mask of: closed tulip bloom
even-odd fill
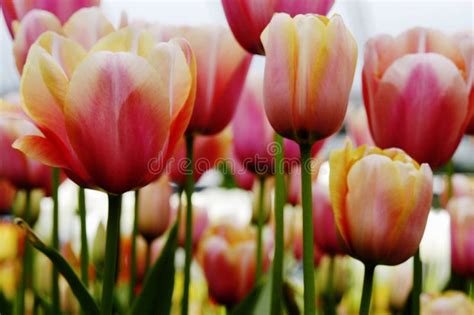
[[[26,136],[16,141],[14,146],[28,155],[49,165],[62,168],[71,179],[82,186],[118,194],[144,186],[156,179],[164,169],[163,163],[155,166],[154,161],[167,161],[178,140],[184,132],[191,113],[194,85],[194,61],[191,49],[184,40],[178,39],[157,45],[145,34],[136,34],[129,28],[108,35],[98,42],[87,56],[82,47],[74,41],[50,32],[43,34],[32,47],[22,76],[21,89],[24,110],[43,134]]]
[[[232,166],[231,168],[232,174],[234,177],[237,186],[242,189],[249,191],[251,191],[253,188],[257,178],[254,174],[246,169],[235,156],[235,153],[232,152],[232,157],[230,162]]]
[[[448,291],[442,294],[423,294],[421,298],[422,302],[421,309],[421,315],[469,315],[474,313],[474,305],[472,301],[468,296],[461,292],[453,291]]]
[[[167,229],[169,225],[171,213],[170,200],[172,193],[172,189],[169,180],[167,176],[162,176],[160,179],[144,187],[140,190],[139,199],[138,222],[138,232],[146,239],[149,244],[156,238],[162,235]]]
[[[337,237],[337,233],[333,211],[329,195],[329,187],[321,182],[313,183],[312,194],[313,192],[313,225],[319,228],[314,229],[314,242],[321,251],[331,256],[334,256],[340,254],[344,254],[344,252],[339,244]]]
[[[262,35],[262,40],[266,54],[264,86],[265,110],[269,121],[276,132],[301,144],[306,143],[312,144],[316,141],[327,137],[338,131],[343,122],[346,111],[357,60],[357,44],[339,15],[335,15],[330,19],[323,16],[313,15],[298,15],[292,19],[288,14],[279,13],[274,16]]]
[[[186,27],[156,26],[154,32],[156,39],[165,40],[175,37],[183,37],[188,40],[196,56],[197,68],[197,88],[193,114],[187,129],[187,133],[196,133],[206,135],[217,134],[227,126],[233,117],[245,80],[252,56],[240,47],[233,37],[231,31],[219,26],[194,26]]]
[[[2,0],[0,1],[7,26],[10,31],[11,35],[14,35],[13,21],[22,21],[30,10],[38,9],[48,11],[57,16],[60,22],[62,23],[66,22],[71,15],[78,10],[85,7],[96,6],[100,5],[100,0],[67,0],[69,1],[61,0]]]
[[[451,217],[451,265],[454,272],[465,277],[474,278],[474,196],[452,199],[448,205],[448,209]]]
[[[354,150],[350,141],[344,149],[336,150],[331,153],[330,160],[330,193],[338,235],[341,244],[347,253],[367,264],[397,265],[414,255],[419,245],[425,228],[432,199],[432,172],[427,164],[420,165],[399,149],[390,149],[382,150],[378,148],[362,146]]]
[[[305,0],[301,1],[285,0],[222,0],[222,4],[225,12],[228,23],[231,28],[234,35],[242,47],[251,53],[256,54],[264,55],[264,49],[260,40],[260,35],[271,19],[274,13],[279,12],[284,12],[294,16],[298,14],[313,13],[322,15],[326,15],[334,3],[334,0]]]
[[[359,106],[358,108],[353,110],[348,113],[347,118],[347,123],[346,127],[347,127],[348,134],[356,146],[367,145],[375,145],[369,128],[367,116],[365,110],[364,106]]]
[[[8,214],[11,210],[13,205],[16,193],[16,189],[15,188],[9,181],[2,179],[0,179],[0,215],[4,214]]]
[[[403,149],[414,159],[420,163],[429,163],[433,169],[447,163],[454,153],[466,129],[474,109],[474,102],[469,102],[473,69],[469,66],[453,40],[441,32],[427,29],[415,28],[395,37],[383,35],[370,40],[366,46],[363,74],[363,94],[371,131],[376,145],[383,148],[396,147]]]

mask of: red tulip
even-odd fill
[[[335,15],[330,19],[323,16],[311,15],[299,15],[292,19],[288,14],[279,13],[274,16],[262,35],[262,41],[265,48],[266,56],[264,85],[265,109],[269,122],[276,131],[284,137],[294,140],[299,143],[307,143],[312,144],[316,141],[326,138],[338,131],[343,122],[347,107],[357,59],[357,46],[354,39],[344,24],[340,16]]]
[[[474,278],[474,196],[452,199],[448,205],[448,209],[451,217],[451,260],[452,270],[456,273],[465,277]]]
[[[474,102],[468,103],[473,69],[469,69],[454,41],[439,31],[417,28],[403,33],[396,38],[386,35],[380,36],[369,41],[366,47],[363,75],[363,93],[372,135],[376,144],[382,148],[395,147],[401,148],[420,163],[429,163],[432,168],[436,168],[446,163],[453,155],[465,131],[474,109]]]
[[[70,178],[81,186],[100,189],[113,193],[121,193],[147,185],[160,175],[178,140],[184,132],[191,113],[194,96],[194,59],[190,47],[184,40],[178,39],[156,45],[146,33],[138,34],[127,28],[108,35],[98,42],[87,56],[83,48],[73,41],[50,32],[43,34],[32,47],[22,76],[21,89],[25,111],[42,132],[44,136],[32,135],[23,137],[16,141],[14,146],[28,155],[49,165],[62,168]]]
[[[202,175],[207,171],[215,167],[219,163],[224,161],[229,156],[230,136],[228,132],[223,132],[219,134],[211,136],[196,136],[193,142],[193,157],[194,161],[193,166],[193,173],[194,181],[197,182]],[[171,161],[169,165],[169,174],[170,180],[179,186],[184,187],[186,180],[186,167],[187,163],[185,142],[183,137],[178,144]]]
[[[162,176],[160,179],[140,189],[139,199],[138,222],[138,232],[146,239],[149,244],[155,239],[163,234],[169,226],[171,213],[170,198],[172,194],[172,189],[169,180],[167,176]]]
[[[0,2],[7,26],[12,36],[14,35],[13,28],[13,21],[21,21],[28,12],[34,9],[39,9],[48,11],[57,16],[60,22],[63,23],[75,12],[80,9],[85,7],[96,6],[100,5],[100,0],[1,0]]]
[[[279,12],[284,12],[294,16],[298,14],[313,13],[326,15],[333,5],[334,0],[301,0],[297,1],[291,0],[222,0],[222,4],[229,24],[235,37],[242,46],[251,53],[264,55],[264,50],[260,38],[261,33],[270,21],[274,13]]]
[[[197,68],[197,90],[193,114],[187,130],[188,133],[196,133],[210,135],[218,133],[226,127],[233,117],[248,70],[252,56],[242,49],[235,40],[230,31],[222,27],[214,26],[172,27],[157,26],[154,31],[157,38],[161,40],[176,37],[183,37],[188,40],[196,56]]]
[[[371,135],[365,110],[364,106],[359,106],[358,108],[351,111],[347,116],[347,128],[348,134],[356,146],[360,146],[365,144],[368,145],[375,145]]]
[[[315,182],[312,189],[313,197],[313,223],[315,227],[314,232],[314,242],[321,251],[328,255],[333,256],[340,254],[344,254],[344,252],[339,244],[337,237],[337,231],[332,206],[329,195],[329,187],[326,185],[319,182]]]
[[[10,213],[11,209],[15,199],[16,191],[15,187],[8,181],[3,179],[0,179],[0,215],[2,214],[6,214]]]
[[[228,225],[221,225],[209,229],[201,243],[199,249],[199,260],[203,269],[208,284],[209,294],[217,303],[228,306],[232,306],[238,303],[251,291],[254,286],[256,269],[255,230],[249,227],[241,228]],[[269,267],[270,261],[269,250],[268,246],[264,246],[264,267],[265,271]]]

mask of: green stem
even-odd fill
[[[335,257],[331,256],[329,256],[329,264],[328,277],[326,291],[327,299],[326,301],[328,305],[327,306],[327,314],[330,315],[336,315],[334,284],[335,262]]]
[[[146,254],[145,267],[145,278],[151,266],[151,261],[152,243],[154,242],[147,242]]]
[[[192,194],[194,189],[193,168],[193,136],[188,134],[186,136],[186,149],[187,161],[186,178],[185,189],[187,201],[185,236],[185,256],[184,279],[184,283],[181,314],[183,315],[187,315],[189,310],[189,295],[190,277],[190,273],[192,258],[192,241],[193,227],[192,216],[193,212],[192,205]]]
[[[52,168],[52,188],[53,210],[52,244],[52,248],[59,251],[59,204],[58,193],[60,170],[57,168]],[[56,267],[53,265],[52,276],[52,310],[54,314],[60,314],[60,303],[59,280],[59,273]]]
[[[129,298],[129,305],[132,305],[133,301],[135,297],[134,289],[136,285],[137,279],[137,246],[138,224],[139,198],[139,190],[135,190],[135,197],[134,214],[131,244],[131,252],[130,275]]]
[[[263,233],[264,219],[265,212],[264,211],[264,199],[265,179],[263,176],[259,178],[259,194],[257,220],[257,237],[256,256],[257,260],[256,261],[256,284],[259,281],[263,273],[263,242],[262,237]]]
[[[25,242],[25,244],[21,277],[19,285],[18,292],[16,299],[17,307],[16,305],[17,315],[23,315],[25,312],[25,295],[26,289],[28,285],[28,278],[31,273],[31,267],[30,269],[32,255],[30,243],[29,244],[28,238]],[[31,191],[27,189],[25,196],[25,201],[24,219],[27,223],[30,221],[31,211]]]
[[[121,202],[121,195],[114,195],[108,194],[109,203],[108,218],[107,222],[106,239],[105,267],[103,277],[103,287],[102,292],[101,313],[103,315],[112,315],[113,293],[117,263],[117,256],[120,233]]]
[[[471,300],[474,300],[474,280],[471,280],[469,286],[469,296]]]
[[[454,164],[452,160],[450,160],[447,165],[447,197],[448,201],[450,200],[453,195],[453,185],[452,178],[454,174]]]
[[[370,310],[371,299],[372,293],[373,282],[375,266],[373,265],[365,265],[363,288],[363,289],[360,307],[359,315],[368,315]]]
[[[301,155],[301,169],[302,191],[302,198],[303,214],[302,218],[303,224],[303,265],[304,287],[304,315],[311,315],[315,314],[315,293],[314,270],[314,249],[313,230],[312,207],[312,193],[311,170],[311,145],[305,144],[300,145]]]
[[[412,310],[411,315],[420,315],[420,295],[422,291],[422,263],[420,257],[420,253],[419,248],[415,254],[413,262],[413,286],[411,300],[412,298]]]
[[[277,148],[275,158],[275,208],[275,229],[274,231],[275,245],[272,274],[271,315],[280,315],[282,310],[283,290],[283,270],[284,248],[284,207],[286,196],[283,162],[283,138],[279,135],[275,134],[275,141]]]
[[[87,234],[86,213],[85,196],[85,192],[84,188],[80,187],[79,186],[78,199],[79,213],[80,217],[81,227],[81,279],[85,286],[88,287],[89,281],[89,276],[88,272],[89,264],[89,258],[88,243]]]

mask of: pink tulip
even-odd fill
[[[343,122],[346,111],[355,70],[357,58],[357,44],[338,14],[329,19],[323,16],[311,15],[299,15],[292,19],[288,14],[279,13],[274,16],[262,35],[262,40],[266,53],[265,76],[264,81],[265,109],[269,122],[276,131],[284,137],[294,140],[299,143],[307,143],[312,144],[316,141],[326,138],[338,131]]]
[[[154,30],[155,37],[159,40],[165,40],[175,37],[183,37],[188,40],[195,54],[197,63],[197,91],[193,114],[187,130],[188,133],[196,133],[206,135],[210,135],[218,133],[226,127],[233,117],[248,70],[252,56],[242,49],[235,40],[230,31],[222,27],[214,26],[202,26],[186,27],[156,26]]]
[[[334,0],[301,0],[297,1],[291,0],[222,0],[222,4],[229,24],[235,37],[243,48],[251,53],[264,55],[264,49],[260,40],[260,35],[271,19],[274,13],[279,12],[289,13],[292,17],[298,14],[313,13],[326,15],[334,3]]]
[[[144,186],[156,179],[164,169],[162,161],[167,161],[178,140],[183,134],[192,111],[194,83],[194,59],[191,49],[185,40],[178,39],[156,45],[146,34],[137,34],[129,29],[123,29],[106,36],[95,45],[87,56],[82,47],[73,41],[50,32],[43,34],[32,47],[22,76],[21,89],[24,110],[44,135],[26,135],[15,142],[14,146],[28,155],[49,165],[62,168],[70,178],[81,186],[99,189],[118,194]]]
[[[2,179],[0,179],[0,215],[3,214],[9,214],[12,209],[12,205],[13,205],[16,193],[16,189],[15,188],[11,183],[6,180]]]
[[[469,102],[473,69],[469,69],[456,44],[450,37],[438,31],[419,28],[414,28],[396,37],[384,35],[372,39],[367,43],[363,73],[363,93],[372,135],[376,144],[382,148],[397,147],[404,150],[417,161],[421,163],[429,163],[432,168],[436,168],[446,163],[453,155],[466,129],[474,109],[474,102]]]
[[[382,150],[378,148],[363,146],[353,150],[350,141],[344,149],[334,150],[330,157],[330,193],[339,240],[345,252],[365,263],[375,264],[397,265],[414,255],[419,246],[426,224],[429,211],[431,207],[433,183],[432,172],[427,164],[420,165],[399,149],[390,149]]]
[[[329,195],[329,187],[319,182],[315,182],[312,189],[313,197],[313,223],[315,227],[313,232],[314,234],[314,242],[321,251],[328,255],[333,256],[340,254],[344,254],[344,252],[339,244],[337,237],[337,231],[332,206]]]
[[[196,250],[204,233],[210,224],[208,214],[206,209],[204,208],[193,206],[193,216],[192,220],[193,222],[192,245],[193,251]],[[184,247],[185,243],[186,229],[185,231],[186,213],[184,206],[181,210],[182,210],[180,223],[178,231],[178,242],[179,246]]]
[[[163,234],[169,226],[171,213],[170,198],[172,194],[172,189],[169,180],[167,176],[162,176],[161,178],[150,184],[140,189],[139,199],[138,222],[138,232],[146,239],[149,244],[155,239]]]
[[[255,283],[256,262],[255,237],[255,231],[249,227],[239,228],[229,225],[220,225],[209,229],[201,243],[199,249],[199,260],[203,269],[208,285],[209,293],[210,297],[220,304],[228,306],[233,306],[240,302],[252,289]],[[268,246],[264,246],[264,267],[265,271],[269,267],[270,261],[269,250]]]
[[[258,176],[266,176],[274,174],[275,170],[275,155],[278,149],[274,143],[275,133],[268,120],[265,114],[263,96],[263,78],[256,76],[249,76],[247,80],[234,117],[232,121],[233,141],[233,150],[235,156],[243,166]],[[295,165],[299,164],[299,146],[293,141],[288,139],[284,139],[284,167],[287,171]],[[318,153],[323,144],[323,140],[313,146],[313,155]]]
[[[444,182],[444,186],[439,196],[441,206],[446,207],[449,201],[448,195],[451,193],[451,198],[457,198],[465,196],[470,196],[474,197],[474,178],[463,174],[454,174],[451,179],[452,189],[449,193],[449,186],[448,179]]]
[[[29,11],[36,9],[48,11],[57,16],[60,22],[63,23],[75,12],[80,9],[85,7],[96,6],[100,5],[100,0],[1,0],[0,2],[7,26],[12,36],[15,35],[13,29],[13,21],[22,21]]]
[[[451,199],[447,207],[451,217],[451,260],[452,270],[458,274],[470,278],[474,278],[474,196]]]
[[[253,189],[254,184],[256,181],[256,176],[251,172],[246,169],[239,161],[235,156],[235,153],[232,152],[232,158],[230,162],[232,166],[231,169],[233,175],[235,180],[238,187],[245,190],[250,191]]]
[[[368,145],[375,145],[371,135],[365,110],[364,106],[359,106],[358,108],[351,111],[347,116],[347,130],[349,136],[356,146],[360,146],[365,144]]]

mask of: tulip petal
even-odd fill
[[[124,52],[132,52],[138,55],[146,58],[155,44],[152,35],[148,32],[130,27],[126,27],[115,32],[108,34],[96,43],[90,50],[90,54],[101,51]]]
[[[66,99],[65,112],[67,130],[72,145],[88,172],[94,175],[96,185],[110,192],[121,193],[149,183],[155,176],[148,169],[148,163],[159,155],[165,141],[170,123],[167,79],[155,71],[145,59],[129,53],[98,52],[87,57],[74,73]]]
[[[23,136],[15,141],[12,146],[16,149],[19,150],[32,159],[40,161],[40,162],[49,166],[63,168],[69,168],[67,161],[63,158],[62,152],[58,151],[54,144],[53,144],[45,138],[40,136]]]

